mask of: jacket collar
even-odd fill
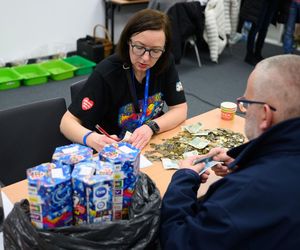
[[[244,167],[245,163],[249,163],[251,161],[269,153],[273,152],[273,153],[285,151],[289,151],[300,152],[300,116],[299,118],[295,118],[284,121],[273,126],[268,130],[258,137],[242,145],[232,149],[227,152],[229,156],[235,159],[228,167],[233,168],[238,165],[239,169]]]

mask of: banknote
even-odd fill
[[[200,171],[199,175],[201,175],[207,170],[211,168],[217,164],[221,162],[215,161],[210,161],[206,163],[204,168]]]
[[[205,139],[201,139],[200,137],[196,137],[188,143],[190,145],[195,148],[199,149],[203,149],[204,148],[211,142]]]
[[[208,130],[201,130],[196,133],[191,134],[194,136],[206,136],[212,131]]]
[[[161,158],[164,169],[179,169],[178,161],[176,160],[172,160],[168,158],[162,158],[162,160]]]
[[[127,142],[128,141],[132,134],[131,132],[127,131],[126,132],[122,140],[123,141]]]
[[[182,131],[186,131],[185,130],[192,134],[198,133],[201,129],[203,127],[202,123],[198,122],[199,123],[193,123],[195,124],[181,126]]]
[[[184,152],[183,155],[184,160],[185,159],[191,156],[198,155],[199,154],[197,150],[191,150],[193,151]]]

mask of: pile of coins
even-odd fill
[[[241,145],[245,141],[245,137],[241,133],[237,133],[230,130],[226,129],[217,128],[212,130],[205,130],[206,133],[203,133],[201,136],[192,134],[187,131],[181,131],[175,136],[171,138],[167,139],[163,139],[161,144],[150,143],[151,150],[145,152],[145,157],[151,161],[159,161],[163,158],[168,158],[172,160],[179,160],[184,158],[183,154],[192,151],[197,151],[199,155],[208,153],[212,148],[217,147],[221,147],[229,149]],[[200,149],[189,144],[196,136],[203,140],[208,140],[208,145]]]

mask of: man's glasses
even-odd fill
[[[248,100],[243,97],[241,97],[237,99],[237,104],[241,112],[246,113],[247,111],[247,110],[251,104],[258,104],[263,105],[265,104],[269,106],[272,111],[276,111],[276,108],[273,107],[265,102],[256,101]]]
[[[155,48],[149,49],[142,46],[141,45],[133,44],[131,40],[130,40],[129,44],[131,45],[133,54],[137,55],[138,56],[142,56],[147,52],[149,52],[149,54],[152,58],[157,59],[163,54],[164,50],[164,49]]]

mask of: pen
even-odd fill
[[[116,141],[120,141],[120,139],[114,138],[109,135],[102,127],[97,124],[95,125],[97,126],[95,126],[98,131],[102,134],[103,134],[109,138],[115,140]]]

